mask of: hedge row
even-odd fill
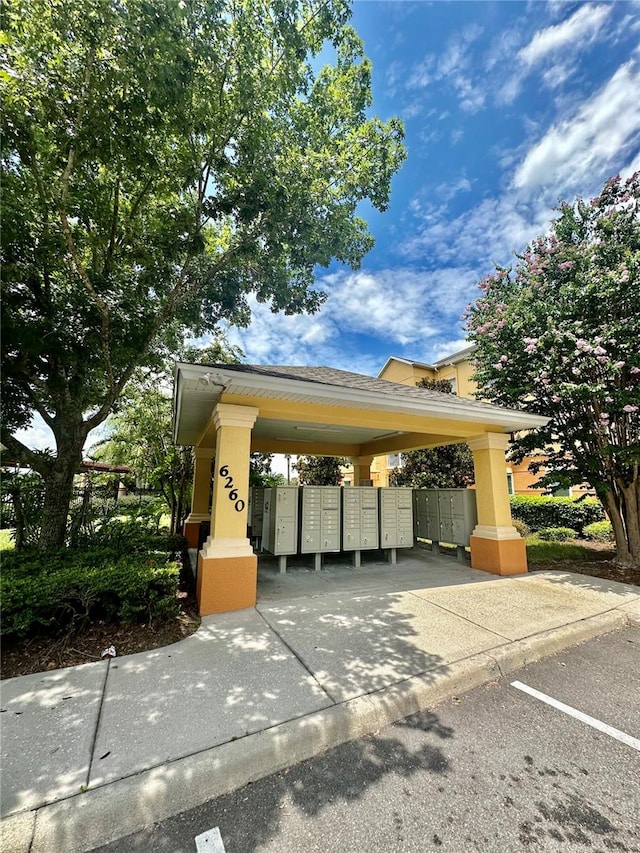
[[[180,565],[166,553],[123,553],[110,549],[82,551],[64,551],[49,553],[4,551],[0,586],[3,614],[1,631],[3,635],[23,636],[44,630],[53,633],[64,633],[93,619],[102,618],[108,621],[124,622],[144,619],[148,621],[165,618],[177,612],[177,597]]]
[[[601,503],[597,500],[592,498],[580,499],[565,497],[553,497],[533,495],[513,495],[511,499],[511,507],[512,517],[524,523],[534,532],[547,528],[569,528],[581,535],[585,526],[604,519],[604,513]]]

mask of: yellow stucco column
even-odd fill
[[[353,465],[354,473],[354,480],[353,485],[358,486],[363,484],[363,481],[367,481],[371,480],[371,464],[373,460],[374,456],[361,456],[359,457],[352,457],[351,461]]]
[[[472,567],[495,574],[504,575],[520,574],[527,571],[526,545],[512,523],[507,481],[505,452],[509,442],[508,436],[501,433],[486,433],[466,440],[473,454],[475,475],[478,521],[470,540]]]
[[[198,568],[196,588],[200,615],[236,610],[256,606],[257,558],[246,535],[248,510],[251,431],[258,414],[258,408],[219,403],[214,410],[213,419],[216,430],[216,444],[213,499],[211,518],[211,533],[198,557]]]
[[[204,448],[194,447],[194,469],[191,507],[191,511],[184,524],[183,531],[189,548],[198,548],[200,522],[209,520],[210,516],[209,502],[211,485],[211,461],[215,454],[215,448]]]

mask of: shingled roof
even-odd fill
[[[323,366],[260,365],[250,364],[214,364],[209,366],[213,369],[281,378],[316,383],[321,385],[362,390],[400,398],[413,398],[424,401],[443,402],[452,405],[458,405],[466,409],[471,405],[488,411],[505,410],[487,403],[460,397],[454,394],[450,394],[416,386],[407,385],[365,375]]]

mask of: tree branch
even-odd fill
[[[7,449],[13,456],[15,462],[22,463],[36,471],[43,477],[48,474],[47,456],[44,453],[33,451],[7,431],[2,429],[2,442]]]

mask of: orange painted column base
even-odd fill
[[[526,551],[526,544],[524,538],[495,540],[471,535],[470,539],[471,561],[472,568],[503,576],[526,573],[528,569]]]
[[[187,541],[188,548],[197,548],[199,544],[200,521],[196,522],[185,521],[183,528],[183,534]]]
[[[200,616],[255,607],[257,596],[257,556],[203,557],[202,550],[198,556],[198,563],[196,591]]]

